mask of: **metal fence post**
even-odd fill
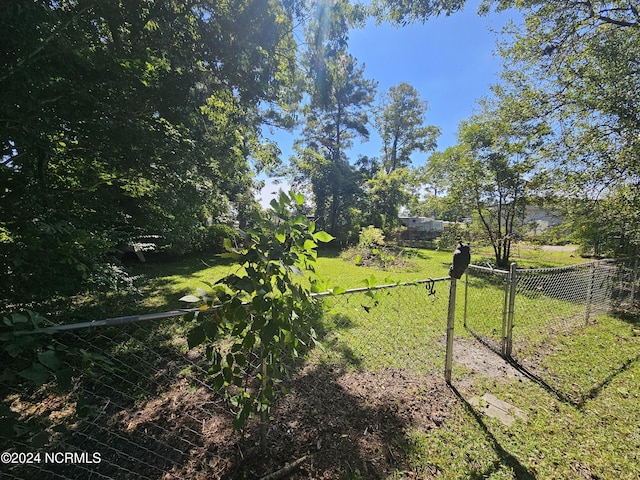
[[[465,328],[467,328],[467,317],[468,295],[468,286],[469,282],[468,277],[468,268],[465,273],[465,287],[464,300],[464,304],[463,323]]]
[[[636,289],[636,284],[638,281],[638,261],[640,257],[636,256],[634,260],[634,264],[631,285],[631,297],[630,302],[632,306],[635,303]]]
[[[586,300],[585,323],[585,325],[588,325],[590,315],[592,298],[593,294],[593,288],[595,273],[595,262],[591,262],[590,269],[589,281]]]
[[[453,357],[453,342],[454,326],[455,314],[456,292],[456,284],[457,280],[455,278],[451,278],[449,297],[447,328],[447,333],[445,369],[445,379],[447,384],[451,384],[452,365]]]
[[[501,355],[506,358],[507,354],[507,330],[509,305],[510,283],[510,277],[508,274],[504,281],[504,294],[502,314],[501,344]]]
[[[505,358],[510,358],[512,353],[513,339],[513,330],[515,306],[515,302],[518,279],[517,272],[517,263],[513,262],[510,267],[509,278],[509,301],[508,305],[505,349],[504,350]]]

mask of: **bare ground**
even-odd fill
[[[238,478],[261,478],[299,459],[305,459],[286,479],[335,479],[344,474],[357,472],[365,478],[383,478],[395,471],[409,471],[402,443],[408,428],[418,428],[427,431],[441,426],[445,421],[457,399],[442,379],[433,375],[414,375],[406,371],[388,370],[377,372],[350,372],[335,366],[308,366],[289,382],[290,393],[280,397],[274,406],[268,436],[269,449],[266,455],[260,451],[258,426],[252,421],[243,433],[232,433],[230,418],[219,417],[214,428],[210,432],[213,438],[210,452],[223,461],[216,472],[208,472],[207,478],[233,479]]]
[[[405,369],[384,369],[376,372],[348,370],[341,366],[307,364],[284,383],[289,393],[279,395],[272,409],[267,439],[268,452],[261,451],[259,425],[256,419],[250,420],[242,433],[232,430],[233,417],[222,397],[202,387],[194,389],[185,378],[178,378],[157,396],[130,406],[121,406],[110,398],[102,408],[103,413],[65,439],[66,444],[80,450],[104,452],[103,462],[90,469],[112,478],[137,478],[242,479],[285,478],[295,480],[353,478],[381,479],[395,473],[405,478],[436,478],[415,471],[407,458],[408,433],[411,428],[427,432],[443,427],[461,399],[444,381],[442,372],[417,374]],[[520,374],[493,352],[475,340],[455,339],[455,363],[466,366],[465,373],[456,382],[457,392],[468,392],[478,376],[507,380],[517,378]],[[51,467],[51,472],[66,478],[86,478],[87,471],[61,465]],[[18,469],[12,471],[17,478],[33,478],[33,471]],[[297,461],[297,465],[279,477],[267,477]],[[107,446],[120,453],[116,456],[106,453]],[[49,478],[45,472],[38,472],[38,478]]]
[[[280,397],[274,406],[268,435],[269,451],[265,456],[260,450],[258,425],[252,421],[243,433],[233,433],[230,416],[219,416],[207,426],[209,444],[208,455],[217,459],[215,471],[208,471],[206,478],[232,479],[241,478],[263,478],[298,460],[300,464],[285,476],[290,479],[336,479],[352,472],[369,479],[385,478],[395,472],[401,472],[405,478],[417,478],[408,461],[405,447],[408,429],[418,429],[426,432],[442,427],[460,399],[444,381],[442,373],[419,375],[403,370],[385,369],[377,372],[348,371],[341,367],[308,365],[286,384],[291,393]],[[524,377],[519,372],[493,352],[475,341],[457,339],[455,347],[455,362],[467,366],[467,371],[456,386],[462,393],[472,386],[477,375],[506,381]]]

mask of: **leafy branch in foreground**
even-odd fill
[[[112,362],[102,354],[91,352],[55,338],[55,333],[46,329],[52,322],[33,311],[13,312],[0,318],[0,385],[23,397],[38,391],[42,394],[61,394],[73,393],[77,416],[83,417],[91,413],[91,406],[86,403],[83,395],[77,395],[73,388],[77,379],[90,369],[92,365],[99,365],[106,369],[113,369]],[[0,438],[22,441],[38,448],[47,444],[50,439],[50,434],[64,428],[62,424],[52,426],[47,414],[21,415],[11,408],[12,398],[16,404],[15,395],[8,395],[0,398]]]
[[[210,371],[214,388],[230,387],[231,401],[236,408],[235,428],[241,428],[254,413],[260,413],[262,422],[262,446],[266,448],[266,424],[275,386],[282,373],[286,371],[285,358],[295,358],[310,342],[315,343],[316,335],[313,326],[313,312],[319,311],[311,292],[317,291],[317,280],[307,278],[306,272],[315,272],[318,242],[330,242],[334,237],[323,231],[315,231],[315,222],[310,222],[302,212],[304,198],[300,193],[281,193],[279,199],[271,202],[272,209],[259,220],[258,226],[243,233],[245,248],[241,250],[233,248],[230,241],[226,242],[227,256],[234,258],[244,269],[245,274],[231,274],[214,283],[207,284],[211,291],[198,290],[198,295],[187,295],[180,300],[188,302],[201,302],[204,311],[215,305],[212,313],[204,315],[190,314],[184,318],[194,324],[188,335],[189,349],[203,345],[207,358],[211,363]]]

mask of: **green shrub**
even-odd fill
[[[239,230],[226,224],[215,224],[206,228],[204,237],[199,249],[201,251],[205,251],[209,253],[225,253],[225,239],[229,239],[232,244],[237,244],[242,241],[242,240]]]
[[[390,267],[407,266],[409,262],[404,258],[403,249],[386,246],[384,234],[382,230],[373,226],[369,226],[361,229],[358,245],[345,250],[341,255],[344,260],[355,262],[357,265],[377,267],[385,269]]]
[[[318,311],[318,302],[310,295],[316,288],[315,278],[309,283],[301,281],[306,275],[315,271],[318,243],[331,241],[334,237],[323,231],[316,231],[314,222],[309,222],[303,212],[304,200],[302,195],[281,193],[279,199],[271,202],[272,210],[258,221],[256,228],[247,230],[244,236],[244,248],[238,249],[226,238],[224,243],[229,256],[243,266],[245,274],[231,274],[214,283],[208,283],[210,291],[198,290],[197,295],[185,295],[181,300],[187,302],[200,302],[205,310],[214,305],[218,306],[208,315],[189,314],[184,318],[193,325],[187,337],[189,348],[204,345],[207,358],[211,363],[211,383],[217,389],[231,387],[228,391],[236,415],[235,428],[241,428],[249,417],[257,413],[261,416],[263,430],[262,445],[266,447],[266,423],[279,378],[286,366],[286,357],[294,358],[316,338],[313,326],[313,312]],[[257,370],[247,367],[255,358],[261,364]]]
[[[382,229],[370,225],[370,226],[361,229],[359,237],[358,248],[374,248],[379,247],[385,245],[385,239],[384,234]]]

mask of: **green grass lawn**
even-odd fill
[[[202,254],[170,262],[152,262],[145,264],[135,264],[133,274],[142,276],[142,287],[144,294],[143,306],[147,309],[170,309],[182,306],[178,300],[182,295],[194,293],[197,288],[205,288],[203,281],[214,282],[229,274],[242,272],[242,268],[217,255]],[[398,268],[381,269],[356,265],[352,262],[341,259],[338,255],[332,252],[321,253],[318,258],[317,273],[321,280],[346,289],[364,287],[366,278],[375,277],[378,284],[393,282],[403,282],[447,276],[452,259],[451,252],[410,249],[406,255],[408,265]]]
[[[174,308],[179,305],[177,301],[182,295],[195,292],[197,288],[203,288],[203,281],[215,282],[226,275],[241,271],[240,267],[217,255],[201,254],[170,262],[154,262],[134,265],[134,274],[143,276],[142,286],[145,293],[145,306],[150,309],[163,307]],[[380,284],[386,281],[401,282],[443,277],[447,275],[452,259],[452,252],[421,249],[407,249],[405,253],[407,265],[397,268],[382,269],[356,265],[339,257],[335,252],[321,252],[318,259],[317,272],[320,278],[333,284],[347,289],[364,287],[364,281],[373,275]],[[521,268],[569,265],[585,261],[569,252],[547,252],[538,247],[523,244],[515,246],[513,259]],[[491,249],[486,247],[472,249],[472,263],[479,263],[486,259],[491,259]]]

